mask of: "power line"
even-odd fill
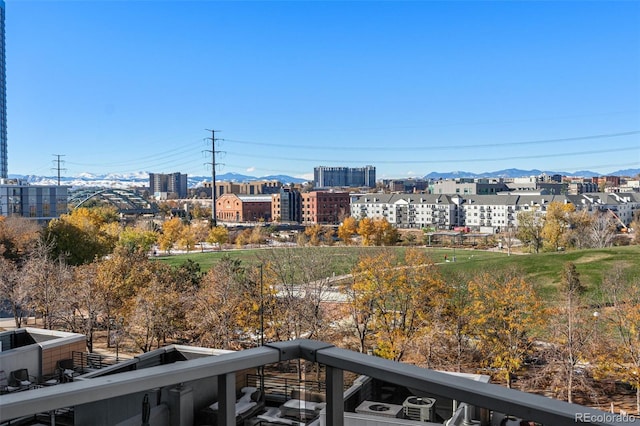
[[[632,130],[632,131],[561,138],[495,143],[456,145],[435,145],[407,146],[367,147],[366,151],[387,151],[391,152],[404,151],[439,151],[478,148],[484,148],[529,145],[576,141],[591,140],[618,137],[635,135],[640,134],[640,130]],[[315,150],[331,150],[352,151],[362,151],[363,147],[335,146],[326,145],[318,146],[302,146],[299,144],[291,144],[260,142],[228,139],[229,141],[241,144],[270,147],[275,148],[285,148]]]
[[[440,158],[432,160],[376,160],[359,158],[354,159],[331,158],[327,159],[290,157],[269,156],[230,152],[230,153],[244,157],[267,159],[275,159],[287,161],[319,163],[319,162],[330,163],[349,163],[384,164],[428,164],[451,163],[457,163],[464,162],[461,158],[447,159]],[[549,158],[573,156],[579,156],[595,154],[619,152],[632,151],[637,151],[640,149],[636,146],[630,147],[611,149],[586,151],[575,151],[563,153],[499,157],[494,156],[487,158],[474,158],[468,161],[479,162],[492,162],[510,160],[528,159],[537,158]]]

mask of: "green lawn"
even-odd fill
[[[510,266],[514,266],[523,272],[528,280],[536,285],[547,298],[552,297],[560,281],[560,277],[563,266],[568,262],[574,262],[580,275],[581,281],[591,292],[598,289],[603,277],[612,267],[616,262],[620,262],[628,269],[626,274],[630,277],[640,277],[640,246],[626,246],[612,248],[580,250],[552,253],[545,253],[522,255],[513,255],[509,257],[487,258],[482,263],[482,267],[490,271],[502,269]],[[472,273],[476,271],[475,265],[462,265],[458,268]]]
[[[425,248],[436,263],[442,264],[443,273],[458,271],[473,274],[482,271],[495,271],[514,266],[523,272],[527,279],[535,284],[546,298],[552,298],[560,279],[560,274],[565,263],[570,261],[575,263],[583,283],[591,292],[599,287],[603,277],[615,262],[621,262],[628,268],[629,277],[640,277],[640,246],[629,246],[601,249],[578,250],[565,252],[516,255],[508,256],[504,253],[444,248]],[[235,250],[202,253],[198,252],[168,256],[160,256],[158,260],[176,266],[189,259],[198,263],[203,271],[209,270],[224,254],[240,260],[246,265],[259,265],[261,255],[266,250],[288,250],[284,249],[266,249]],[[335,273],[337,275],[349,273],[360,254],[391,249],[379,247],[324,247],[322,248],[296,248],[292,250],[327,250],[335,260],[332,269],[328,275]],[[405,247],[392,248],[403,251]],[[452,262],[454,255],[456,262]]]
[[[268,249],[229,250],[217,252],[192,252],[188,254],[179,254],[167,256],[160,256],[156,259],[176,267],[189,259],[200,265],[201,270],[205,271],[209,269],[225,255],[242,261],[245,265],[260,264],[260,256],[267,250],[291,250],[291,249],[272,248]],[[361,254],[389,250],[407,250],[403,247],[390,248],[386,247],[336,247],[324,247],[296,248],[292,250],[321,250],[330,252],[334,259],[333,270],[329,273],[342,274],[349,273],[351,269]],[[436,263],[445,263],[445,254],[449,262],[456,256],[456,264],[477,263],[487,259],[507,258],[504,254],[475,250],[465,250],[445,248],[425,248]]]

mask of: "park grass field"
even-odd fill
[[[424,248],[435,262],[440,264],[444,274],[459,272],[471,275],[486,271],[493,272],[513,267],[522,272],[525,278],[537,287],[545,299],[552,299],[560,282],[563,266],[568,262],[573,262],[576,266],[582,282],[590,292],[596,292],[603,278],[611,269],[616,262],[626,266],[628,278],[640,277],[640,246],[622,246],[609,248],[568,251],[564,252],[531,254],[514,254],[508,257],[505,252],[430,247]],[[329,252],[335,261],[328,275],[334,274],[338,275],[347,274],[360,256],[386,250],[407,250],[403,247],[354,247],[335,246],[331,247],[308,247],[288,249],[276,248],[269,248],[238,250],[229,250],[214,252],[195,252],[158,257],[159,261],[165,262],[176,267],[189,259],[199,264],[202,271],[207,271],[224,256],[230,256],[248,266],[260,264],[266,250],[320,250]]]
[[[224,256],[228,256],[234,259],[238,259],[248,266],[261,264],[261,257],[265,257],[265,250],[272,250],[277,251],[281,250],[320,251],[327,252],[334,258],[332,269],[329,273],[339,275],[349,273],[361,255],[391,250],[405,251],[406,247],[357,247],[334,246],[330,247],[273,248],[228,250],[207,252],[195,252],[158,257],[157,259],[175,267],[189,259],[199,264],[202,271],[207,271]],[[421,248],[426,251],[436,263],[445,263],[445,255],[449,264],[456,257],[456,264],[477,263],[486,260],[507,257],[501,253],[477,250],[464,250],[448,248],[429,248]]]

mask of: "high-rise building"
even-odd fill
[[[0,178],[8,178],[8,165],[7,142],[6,105],[6,74],[5,51],[5,4],[4,0],[0,0]]]
[[[169,174],[149,173],[150,188],[150,192],[155,195],[166,194],[173,194],[178,198],[187,198],[187,174],[182,174],[177,172],[175,173]]]
[[[314,168],[314,184],[316,188],[343,187],[366,187],[373,188],[376,186],[375,167],[370,165],[360,168],[338,167],[329,167],[321,166]]]

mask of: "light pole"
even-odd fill
[[[260,291],[260,346],[264,346],[264,297],[263,274],[263,265],[261,264],[259,265],[260,277],[259,281]],[[264,364],[259,367],[260,386],[260,390],[264,395]]]
[[[594,324],[594,336],[593,340],[595,345],[595,349],[597,350],[598,344],[598,330],[600,313],[599,311],[595,311],[593,312]]]
[[[116,363],[120,362],[119,361],[119,347],[120,333],[119,329],[123,327],[124,318],[120,317],[116,322],[116,318],[110,318],[110,323],[112,328],[113,338],[116,348]]]

